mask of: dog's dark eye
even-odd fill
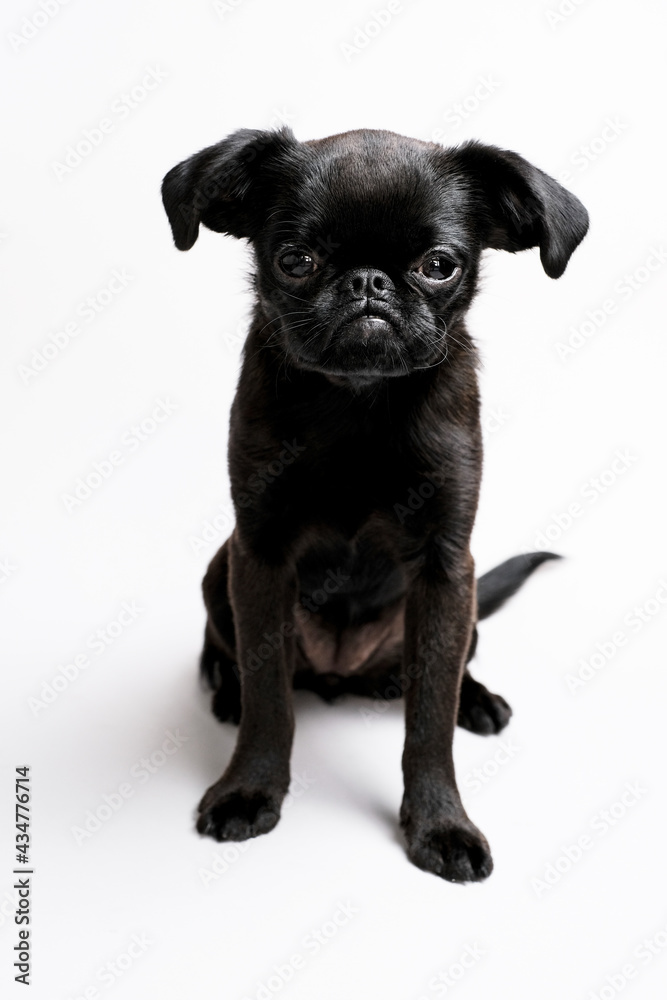
[[[442,256],[435,256],[426,260],[418,270],[428,278],[432,280],[445,281],[450,281],[459,276],[461,270],[456,264],[446,257]]]
[[[316,267],[314,259],[309,254],[295,251],[290,251],[282,256],[279,260],[280,268],[287,274],[292,277],[299,278],[307,276],[313,273]]]

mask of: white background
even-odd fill
[[[664,216],[664,20],[659,2],[574,1],[555,19],[556,2],[451,3],[407,0],[365,45],[360,31],[382,4],[241,1],[231,4],[70,0],[26,41],[37,2],[3,4],[3,188],[0,253],[7,282],[3,318],[1,586],[3,664],[0,889],[0,979],[12,997],[26,995],[13,979],[13,767],[33,768],[33,998],[274,997],[298,1000],[461,998],[658,998],[667,973],[664,760],[666,586],[664,338]],[[484,286],[469,319],[484,359],[486,470],[473,548],[480,572],[533,544],[541,531],[568,560],[544,568],[506,609],[483,626],[475,675],[508,697],[516,715],[501,738],[456,734],[455,758],[469,813],[491,841],[496,871],[482,886],[449,885],[408,864],[398,830],[402,706],[369,715],[372,703],[351,700],[332,708],[300,693],[293,769],[302,780],[277,829],[240,852],[194,833],[194,807],[230,757],[236,731],[213,720],[195,674],[204,622],[199,580],[229,524],[225,452],[228,413],[238,372],[250,258],[242,245],[204,230],[190,254],[175,251],[159,196],[160,179],[174,164],[239,127],[268,127],[284,121],[304,140],[359,127],[383,128],[449,144],[473,137],[515,150],[567,184],[590,209],[592,229],[559,282],[544,276],[537,252],[486,255]],[[62,499],[110,453],[120,449],[125,461],[72,511]],[[105,117],[113,124],[103,141],[67,173],[54,167]],[[125,601],[142,610],[99,656],[87,645],[95,630],[113,625]],[[121,784],[130,797],[81,844],[74,834]],[[115,269],[132,277],[90,323],[79,305],[106,288]],[[38,372],[24,373],[55,334],[75,321],[79,332]],[[133,451],[131,428],[149,417],[159,398],[176,409]],[[87,651],[90,664],[36,709],[63,667]],[[121,103],[151,68],[165,77],[124,113]],[[572,692],[566,680],[597,652],[592,678]],[[168,730],[188,737],[170,757],[160,751]],[[218,514],[222,529],[204,546],[192,542]],[[273,976],[297,954],[304,960],[285,985]],[[562,852],[584,836],[589,847],[574,864]],[[630,456],[623,471],[609,472],[618,449]],[[582,347],[560,357],[575,327]],[[627,782],[639,790],[619,806]],[[153,754],[152,775],[137,762]],[[325,926],[322,947],[309,933]],[[570,526],[561,515],[579,503]],[[613,827],[599,816],[612,807]]]

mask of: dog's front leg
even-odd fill
[[[294,654],[294,635],[293,608],[296,597],[295,575],[287,567],[267,565],[243,545],[235,532],[230,541],[229,587],[235,622],[237,659],[241,680],[241,717],[236,749],[222,778],[209,788],[199,806],[198,831],[220,840],[243,840],[267,832],[277,824],[282,801],[290,783],[290,756],[294,726],[291,691]]]
[[[401,822],[406,834],[409,858],[419,867],[452,881],[461,882],[484,879],[492,871],[492,860],[487,842],[465,813],[455,781],[452,745],[457,716],[460,684],[475,618],[475,585],[473,561],[469,553],[452,556],[442,541],[436,539],[430,545],[425,564],[409,589],[406,611],[405,669],[411,681],[406,690],[406,736],[403,760],[405,791],[401,812]]]

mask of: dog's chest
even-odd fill
[[[393,428],[389,419],[364,414],[332,424],[329,420],[324,426],[315,421],[306,433],[304,450],[293,470],[298,487],[298,495],[303,501],[304,511],[336,511],[339,517],[347,515],[355,522],[362,520],[373,510],[390,509],[418,477],[414,458],[406,441],[405,428]]]

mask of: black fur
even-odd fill
[[[546,561],[561,558],[558,554],[547,552],[532,552],[511,558],[480,577],[477,582],[477,592],[478,620],[482,620],[497,611],[509,598],[515,594],[529,576],[541,565]]]
[[[473,679],[465,666],[475,652],[477,620],[495,611],[551,553],[536,553],[511,559],[476,582],[469,543],[478,501],[482,456],[475,349],[463,317],[475,294],[481,252],[490,246],[514,252],[538,245],[545,273],[558,278],[587,229],[587,212],[575,197],[517,154],[471,142],[453,150],[386,132],[362,130],[301,144],[287,128],[279,132],[240,131],[177,166],[163,180],[163,197],[177,248],[190,249],[201,225],[251,241],[255,257],[255,307],[230,423],[229,468],[237,527],[209,565],[203,584],[208,619],[200,669],[214,691],[213,709],[218,718],[241,723],[236,748],[226,772],[200,803],[198,830],[221,840],[250,838],[275,826],[288,785],[293,728],[292,687],[309,687],[330,701],[343,692],[406,699],[405,796],[400,816],[412,862],[451,881],[482,880],[493,868],[487,843],[465,814],[456,785],[451,753],[455,723],[479,733],[499,732],[511,716],[509,705]]]

